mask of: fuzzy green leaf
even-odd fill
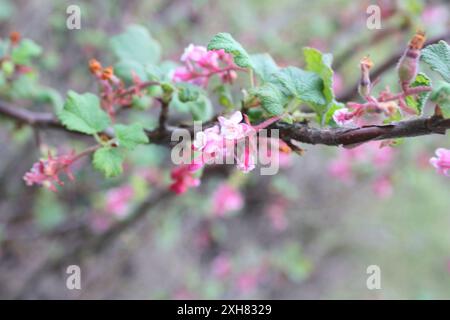
[[[252,92],[255,95],[260,99],[261,105],[266,111],[272,115],[281,115],[284,111],[284,107],[288,101],[288,98],[277,85],[271,83],[267,83],[262,86],[254,89]]]
[[[277,65],[271,56],[267,53],[263,53],[259,54],[254,54],[250,55],[253,68],[256,74],[260,77],[263,82],[265,82],[269,81],[270,77],[273,73],[276,73],[279,69]]]
[[[287,67],[272,75],[271,82],[285,88],[284,92],[295,97],[304,102],[312,104],[325,105],[327,102],[323,93],[323,81],[317,74],[294,67]]]
[[[107,177],[113,177],[117,176],[121,174],[123,170],[122,165],[124,157],[120,149],[118,148],[104,147],[99,149],[94,153],[93,160],[93,164],[95,168],[101,172]]]
[[[437,72],[441,75],[444,80],[450,83],[450,47],[445,41],[441,40],[437,44],[433,44],[428,46],[422,50],[421,59],[423,61],[430,66],[431,69]]]
[[[181,112],[190,112],[194,120],[199,120],[204,121],[208,120],[212,117],[213,113],[213,108],[211,103],[205,92],[200,88],[194,85],[186,83],[181,83],[177,84],[178,94],[173,95],[170,105],[170,107],[175,109]]]
[[[128,27],[124,33],[115,36],[111,38],[110,45],[114,53],[120,60],[129,61],[134,61],[141,64],[154,64],[158,62],[160,58],[161,50],[159,43],[155,41],[145,27],[138,25],[132,25]]]
[[[423,109],[430,94],[430,92],[424,92],[416,96],[407,96],[405,100],[408,106],[416,110],[417,114],[422,114]],[[431,81],[429,77],[423,73],[419,73],[416,77],[414,81],[411,85],[411,87],[426,86],[431,86]]]
[[[120,146],[130,149],[134,149],[137,145],[141,144],[145,144],[149,142],[148,138],[140,124],[136,123],[137,124],[128,125],[118,124],[114,126],[116,137],[118,141]]]
[[[242,47],[240,43],[235,40],[229,33],[218,33],[212,38],[207,47],[208,50],[218,50],[222,49],[226,52],[232,54],[234,58],[234,62],[239,66],[243,68],[252,68],[252,63],[251,58],[244,48]]]
[[[334,99],[333,84],[333,71],[331,67],[332,61],[332,54],[325,54],[316,49],[307,47],[303,49],[303,51],[306,63],[306,70],[313,72],[319,75],[323,82],[323,93],[326,100],[326,104],[317,104],[315,108],[319,115],[324,113]]]
[[[98,97],[91,93],[79,94],[73,91],[69,91],[67,99],[62,110],[58,114],[58,116],[61,121],[69,130],[76,131],[88,134],[92,134],[97,133],[106,129],[110,123],[110,120],[108,116],[100,107],[100,103]]]
[[[430,96],[430,100],[439,105],[445,118],[450,118],[450,84],[444,84],[432,92]]]

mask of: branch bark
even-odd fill
[[[287,142],[294,140],[304,143],[311,144],[319,144],[331,146],[346,146],[368,142],[374,140],[380,140],[411,137],[434,134],[445,134],[447,129],[450,129],[450,119],[444,119],[439,116],[432,116],[432,117],[407,120],[384,125],[371,125],[354,128],[332,128],[324,129],[312,127],[305,123],[299,123],[289,124],[282,122],[276,122],[268,128],[279,130],[280,138]],[[23,109],[15,108],[0,102],[0,115],[8,117],[20,123],[24,123],[39,128],[44,128],[62,130],[69,132],[56,118],[52,113],[38,113]],[[162,131],[161,128],[146,131],[151,143],[162,145],[170,146],[176,143],[176,141],[171,141],[172,134],[175,130],[186,129],[193,135],[193,127],[185,127],[187,128],[165,126]],[[207,123],[206,127],[213,123]]]
[[[445,134],[446,130],[450,128],[450,119],[444,119],[438,116],[434,116],[427,118],[421,118],[409,120],[383,125],[372,125],[353,128],[339,128],[323,129],[311,127],[307,124],[303,123],[288,124],[283,122],[276,122],[268,128],[280,130],[280,138],[287,142],[294,140],[309,144],[321,144],[331,146],[337,146],[341,145],[345,146],[362,143],[374,140],[380,140],[413,137],[434,134]],[[68,131],[51,113],[40,113],[22,109],[14,108],[3,103],[0,103],[0,114],[19,122],[23,123],[39,128],[46,128]],[[193,127],[182,128],[178,127],[166,127],[165,130],[156,129],[146,131],[151,143],[170,146],[177,141],[171,141],[172,134],[175,130],[186,129],[193,133]]]

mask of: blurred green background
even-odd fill
[[[128,161],[129,169],[123,177],[105,180],[86,164],[76,170],[77,182],[68,184],[57,194],[23,184],[22,176],[39,156],[31,128],[17,128],[13,122],[0,118],[0,297],[83,299],[103,298],[144,299],[196,298],[335,299],[450,299],[450,180],[436,174],[428,162],[436,147],[450,146],[448,137],[434,136],[409,139],[394,148],[394,159],[389,163],[388,174],[393,187],[392,194],[379,198],[373,186],[378,173],[370,162],[356,164],[354,179],[345,183],[330,174],[329,165],[343,151],[333,147],[305,146],[305,156],[292,155],[291,162],[276,177],[261,177],[257,172],[244,176],[234,173],[228,178],[216,175],[185,195],[162,200],[139,221],[106,241],[106,246],[93,250],[86,242],[99,236],[122,219],[110,218],[105,208],[107,191],[128,184],[136,191],[128,211],[132,211],[145,197],[167,187],[170,164],[169,149],[155,146],[138,147]],[[87,69],[87,61],[94,56],[106,65],[115,63],[108,47],[108,39],[130,24],[143,24],[161,45],[163,58],[177,61],[189,43],[205,45],[216,32],[229,32],[250,52],[269,52],[280,66],[292,65],[303,66],[301,47],[312,46],[334,55],[334,69],[339,78],[335,93],[340,97],[356,83],[359,75],[358,60],[369,53],[376,66],[402,50],[417,28],[424,28],[430,39],[449,31],[450,7],[446,1],[359,1],[239,0],[217,1],[198,0],[134,1],[0,1],[0,34],[4,39],[14,29],[43,46],[44,53],[37,61],[40,85],[53,88],[63,97],[68,89],[96,92],[95,82]],[[219,218],[212,214],[213,193],[224,179],[240,187],[245,206],[238,212]],[[70,291],[65,288],[65,265],[80,264],[82,271],[82,291]],[[369,30],[366,26],[366,7],[377,2],[382,9],[382,30]],[[79,146],[62,132],[41,132],[41,140],[51,146]],[[82,15],[82,30],[67,30],[66,9],[69,4],[79,4]],[[377,264],[381,269],[381,290],[367,290],[366,267]],[[398,91],[394,67],[382,76],[378,89],[388,85]],[[155,122],[157,110],[149,109],[146,113],[130,112],[129,117],[140,117],[147,127]],[[35,110],[53,110],[49,105],[17,99],[19,105]],[[76,256],[69,253],[79,244],[89,249]],[[52,268],[51,262],[65,256],[62,264]]]

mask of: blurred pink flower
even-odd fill
[[[287,219],[286,218],[286,209],[287,202],[286,200],[282,198],[278,198],[268,206],[267,213],[270,219],[273,228],[277,231],[283,231],[287,229],[288,223]]]
[[[175,82],[187,82],[204,87],[208,85],[209,78],[215,74],[219,75],[220,78],[223,83],[232,83],[237,77],[236,71],[238,68],[234,63],[233,57],[222,49],[221,50],[209,51],[204,46],[197,46],[190,44],[185,50],[180,60],[184,63],[184,65],[176,68],[172,76],[172,80]]]
[[[349,182],[351,181],[353,176],[350,162],[343,159],[338,158],[331,161],[328,167],[328,172],[329,170],[330,175],[342,181],[343,182]]]
[[[377,178],[373,184],[373,189],[375,193],[379,198],[383,199],[391,197],[393,193],[393,188],[392,183],[390,178],[386,176],[382,176],[382,177]]]
[[[243,208],[244,202],[243,198],[240,192],[233,187],[226,183],[223,183],[216,189],[212,197],[213,205],[213,212],[216,216],[220,217],[224,217],[226,213],[237,211]]]
[[[348,108],[342,108],[337,110],[336,110],[333,115],[333,120],[340,126],[344,126],[344,125],[352,123],[353,117],[354,117],[353,112],[350,112]]]
[[[371,144],[371,146],[373,153],[373,161],[372,161],[374,165],[375,166],[380,169],[389,166],[393,160],[394,156],[394,149],[391,147],[387,146],[380,148],[378,143],[374,143],[376,144]]]
[[[344,88],[344,82],[342,77],[339,73],[335,72],[333,75],[333,90],[335,94],[335,95],[339,95],[342,91]]]
[[[437,172],[446,176],[449,176],[450,162],[450,149],[439,148],[435,151],[436,157],[433,157],[429,160],[430,164],[434,166],[437,170]]]
[[[69,154],[53,157],[49,151],[47,160],[41,160],[33,165],[30,171],[25,174],[23,178],[28,186],[35,184],[42,185],[55,192],[57,191],[55,183],[62,186],[64,183],[60,180],[59,175],[64,172],[69,178],[70,180],[74,180],[74,177],[69,168],[70,165],[75,161],[76,157],[74,151]]]
[[[200,179],[194,177],[189,165],[183,165],[173,169],[171,173],[171,177],[174,181],[169,188],[177,194],[181,194],[187,191],[191,187],[196,187],[200,185]]]
[[[428,5],[430,6],[426,6],[422,13],[422,19],[423,23],[430,26],[434,26],[437,22],[441,24],[441,25],[445,25],[448,21],[449,15],[448,8],[444,5]]]
[[[101,233],[107,230],[111,227],[112,223],[112,219],[108,216],[103,213],[99,212],[91,212],[89,216],[89,226],[91,230],[97,233]]]
[[[328,167],[328,170],[331,175],[346,183],[350,182],[353,178],[352,167],[358,163],[360,164],[371,165],[378,170],[384,170],[389,169],[392,164],[394,159],[395,151],[393,148],[387,146],[380,148],[381,143],[377,141],[372,141],[353,148],[347,149],[340,149],[337,157],[331,161]]]
[[[230,274],[231,270],[231,262],[230,257],[224,254],[221,254],[214,258],[212,262],[212,271],[213,275],[221,279],[225,278]]]
[[[134,191],[132,187],[128,185],[125,185],[120,187],[108,190],[106,197],[106,201],[105,210],[109,213],[111,213],[117,217],[124,217],[129,207],[129,203],[134,196]]]
[[[248,294],[254,291],[260,283],[261,282],[264,275],[264,273],[263,268],[259,267],[257,267],[249,270],[247,270],[240,274],[237,278],[236,284],[239,294],[244,295]]]

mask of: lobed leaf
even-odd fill
[[[107,177],[113,177],[117,176],[121,174],[123,170],[122,165],[124,157],[120,149],[118,148],[107,147],[103,147],[95,152],[93,156],[93,164],[95,168],[101,172]]]
[[[442,77],[446,81],[450,83],[450,47],[445,41],[441,40],[437,44],[433,44],[428,46],[422,50],[421,56],[421,60],[428,64],[432,70],[438,72]]]
[[[240,43],[235,40],[229,33],[218,33],[212,38],[207,47],[208,50],[218,50],[222,49],[226,52],[232,54],[234,58],[234,62],[239,66],[243,68],[252,68],[252,62],[251,58],[244,48],[242,47]]]
[[[108,116],[100,107],[100,103],[98,97],[91,93],[79,94],[73,91],[69,91],[67,99],[62,110],[58,113],[58,117],[65,126],[70,130],[88,134],[92,134],[100,132],[106,129],[110,123],[110,120]]]
[[[137,123],[136,124],[128,125],[118,124],[114,126],[115,134],[120,146],[130,149],[134,149],[137,145],[141,144],[145,144],[149,142],[148,138],[144,131],[142,126]]]

